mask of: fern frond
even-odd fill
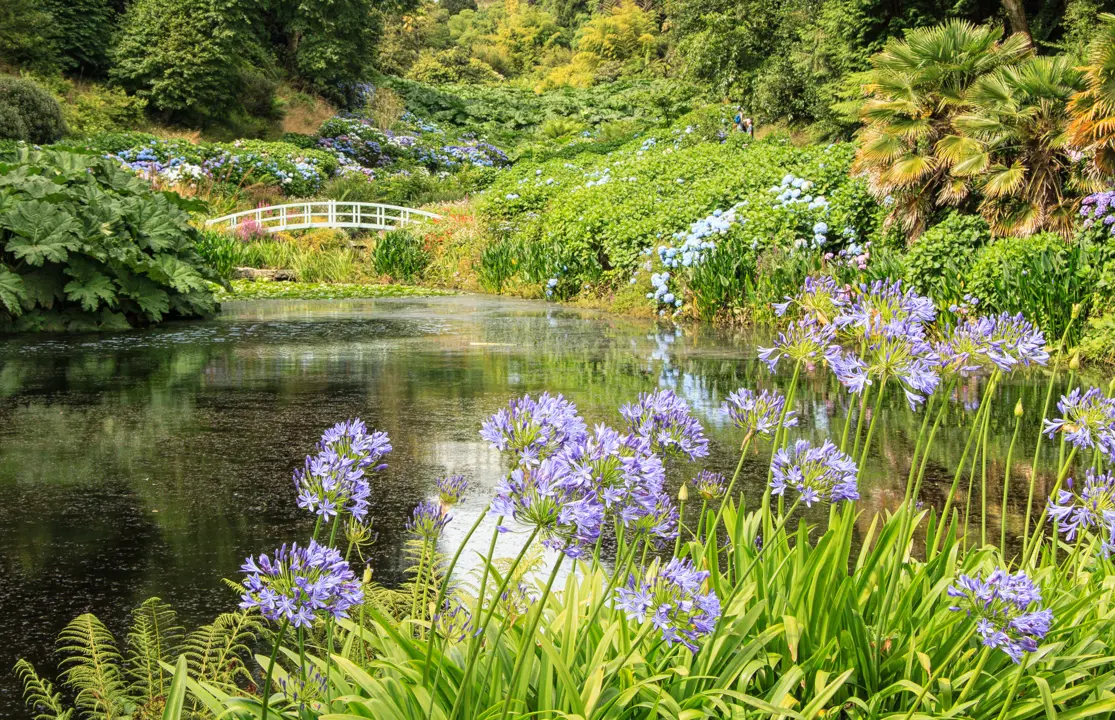
[[[16,663],[15,672],[24,686],[24,699],[27,707],[34,713],[34,720],[70,720],[73,714],[73,708],[68,709],[64,707],[60,693],[55,692],[53,686],[50,682],[39,677],[32,664],[22,658]]]
[[[127,638],[128,656],[128,674],[131,681],[130,693],[143,704],[148,704],[153,700],[164,697],[170,680],[168,672],[164,670],[161,663],[171,663],[178,654],[185,635],[184,628],[176,624],[177,616],[173,609],[156,596],[141,604],[132,612],[132,626]]]
[[[90,720],[115,720],[125,715],[133,702],[128,693],[121,669],[122,657],[116,646],[115,639],[101,621],[92,614],[86,613],[76,618],[60,633],[58,641],[58,652],[67,656],[61,663],[63,682],[76,692],[76,705]]]
[[[182,651],[187,659],[191,675],[198,680],[222,687],[235,686],[237,679],[252,680],[243,659],[251,655],[250,647],[263,628],[256,617],[245,612],[220,614],[213,622],[194,631],[185,640]]]

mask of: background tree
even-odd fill
[[[52,16],[56,34],[56,44],[60,62],[65,71],[84,77],[105,77],[109,68],[109,49],[119,12],[117,3],[109,0],[44,0],[43,5]]]
[[[49,11],[37,0],[4,0],[0,5],[0,63],[33,70],[49,72],[60,68],[57,28]]]
[[[1090,156],[1089,179],[1097,185],[1103,177],[1115,175],[1115,15],[1103,14],[1102,21],[1088,52],[1087,65],[1083,68],[1085,88],[1073,97],[1071,107],[1073,117],[1069,130],[1073,144]]]

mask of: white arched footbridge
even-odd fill
[[[282,231],[315,228],[353,228],[377,230],[392,230],[441,218],[439,215],[425,211],[387,204],[327,200],[295,203],[257,208],[207,220],[207,226],[233,230],[248,226],[272,233]]]

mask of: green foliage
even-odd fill
[[[52,16],[39,0],[5,0],[0,6],[0,63],[39,72],[50,72],[59,70],[58,43],[58,29]]]
[[[67,101],[62,104],[62,112],[69,134],[79,137],[87,137],[103,133],[115,133],[130,130],[144,125],[146,102],[144,98],[133,95],[129,95],[119,88],[100,85],[93,85],[74,90]]]
[[[58,652],[65,657],[60,664],[62,681],[76,694],[74,704],[84,715],[95,720],[112,720],[123,716],[130,702],[122,666],[123,659],[117,648],[114,637],[101,621],[93,615],[86,613],[74,619],[60,634],[58,640]]]
[[[171,677],[162,665],[173,661],[185,637],[185,629],[176,624],[177,616],[171,607],[157,598],[150,598],[132,611],[132,625],[127,637],[127,663],[131,680],[129,691],[133,697],[157,698],[166,696]]]
[[[112,40],[119,9],[123,5],[109,0],[44,0],[43,6],[51,16],[56,36],[55,42],[60,63],[66,71],[84,77],[103,77],[107,73],[109,61],[109,47]]]
[[[207,280],[217,278],[203,263],[194,248],[198,232],[190,226],[188,214],[175,204],[180,198],[153,192],[148,185],[107,160],[57,151],[22,151],[0,164],[0,322],[11,328],[44,330],[117,329],[156,323],[166,317],[194,317],[211,313],[216,308]]]
[[[429,262],[429,256],[421,239],[408,230],[396,230],[383,233],[376,243],[372,255],[372,259],[376,272],[406,282],[411,282],[419,275]]]
[[[220,301],[233,300],[276,299],[329,300],[390,297],[416,297],[445,295],[452,294],[442,290],[396,284],[362,283],[333,283],[279,282],[236,280],[231,282],[231,291],[217,291]]]
[[[35,711],[34,720],[70,720],[73,716],[73,710],[65,708],[61,693],[55,691],[54,687],[50,682],[39,677],[33,666],[27,660],[21,659],[16,663],[15,672],[24,687],[24,697],[25,705]]]
[[[375,0],[335,0],[329,3],[303,2],[291,3],[289,8],[278,2],[279,9],[292,13],[284,29],[296,73],[319,92],[334,100],[344,100],[344,94],[337,89],[362,80],[373,54],[375,42],[381,31]]]
[[[952,212],[948,214],[941,222],[929,228],[910,248],[906,256],[905,280],[913,289],[932,298],[942,310],[959,301],[963,293],[963,281],[977,251],[990,240],[990,232],[985,221],[981,217]]]
[[[509,280],[515,275],[518,261],[515,244],[508,240],[499,240],[486,246],[481,252],[480,263],[477,273],[482,288],[489,292],[500,293]]]
[[[1076,243],[1069,243],[1053,233],[1041,233],[1035,236],[1002,238],[987,245],[977,252],[965,279],[966,289],[979,301],[978,310],[984,313],[1004,312],[1021,313],[1041,327],[1048,338],[1059,338],[1068,324],[1074,305],[1088,303],[1092,286],[1087,266],[1087,249]],[[1076,323],[1068,340],[1071,345],[1080,337],[1081,323]]]
[[[111,78],[129,91],[147,99],[150,108],[174,120],[198,123],[221,118],[239,106],[238,94],[240,73],[240,61],[247,38],[241,25],[243,21],[234,0],[136,0],[128,8],[122,19],[119,35],[112,52]]]
[[[22,140],[33,144],[46,144],[58,141],[67,130],[59,104],[48,92],[30,79],[0,76],[0,139]]]

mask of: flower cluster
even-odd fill
[[[647,294],[647,298],[653,300],[656,304],[660,303],[677,308],[682,306],[683,300],[672,292],[668,284],[671,276],[669,272],[655,273],[651,275],[651,283],[654,291]]]
[[[796,205],[805,205],[811,210],[818,210],[827,211],[829,207],[829,201],[822,195],[814,196],[808,193],[814,186],[813,182],[796,176],[788,172],[783,178],[780,185],[772,187],[769,192],[775,195],[776,204],[781,207]]]
[[[777,428],[781,417],[783,427],[795,426],[798,421],[795,410],[786,411],[783,419],[786,398],[776,391],[765,390],[758,394],[746,388],[740,388],[730,394],[722,406],[722,412],[728,415],[736,426],[750,434],[756,434],[767,437],[771,436]]]
[[[378,431],[369,432],[364,423],[357,418],[336,425],[326,430],[317,447],[317,452],[306,457],[304,467],[294,473],[294,483],[298,491],[297,505],[319,516],[325,522],[342,512],[347,512],[358,520],[367,515],[368,501],[371,490],[367,474],[387,467],[381,460],[393,449],[386,433]]]
[[[795,297],[786,296],[784,303],[774,303],[773,307],[777,316],[785,316],[792,305],[798,307],[805,317],[815,320],[822,325],[827,325],[835,319],[840,311],[849,301],[849,293],[847,289],[839,285],[835,279],[830,276],[811,276],[806,278],[799,293]]]
[[[258,609],[265,618],[274,622],[285,621],[296,627],[309,627],[322,613],[338,618],[346,618],[348,609],[363,601],[363,589],[347,563],[336,550],[311,541],[307,547],[300,547],[296,544],[284,545],[274,553],[273,559],[265,554],[255,558],[248,557],[241,569],[247,574],[243,583],[244,590],[240,607],[246,610]]]
[[[1062,396],[1057,405],[1061,417],[1053,420],[1045,419],[1043,430],[1050,438],[1059,431],[1065,434],[1065,439],[1077,447],[1090,449],[1096,447],[1109,456],[1115,456],[1115,399],[1108,398],[1100,389],[1094,387],[1082,393],[1079,387],[1073,389],[1069,394]]]
[[[475,628],[472,621],[472,614],[458,598],[452,597],[445,600],[440,611],[434,614],[433,621],[436,632],[450,643],[460,643],[480,630]]]
[[[739,204],[726,211],[716,209],[709,215],[692,223],[687,231],[681,231],[674,234],[675,245],[661,245],[656,249],[662,264],[668,268],[688,267],[700,265],[715,248],[717,243],[707,238],[727,233],[738,220],[736,214]]]
[[[1104,542],[1104,553],[1110,555],[1112,532],[1115,528],[1115,476],[1110,472],[1097,473],[1089,469],[1081,486],[1077,488],[1072,478],[1067,481],[1067,489],[1060,490],[1055,498],[1050,498],[1048,502],[1048,513],[1051,521],[1056,521],[1060,532],[1070,541],[1074,540],[1079,532],[1098,527],[1107,529],[1107,538]]]
[[[828,502],[853,501],[859,498],[857,483],[858,468],[853,460],[837,448],[832,442],[827,440],[819,447],[815,447],[805,440],[799,440],[790,448],[782,448],[775,455],[772,465],[771,491],[773,495],[784,495],[788,487],[796,490],[807,507],[816,502]]]
[[[947,340],[938,344],[937,349],[944,370],[966,376],[998,369],[1008,373],[1017,366],[1046,365],[1050,354],[1044,349],[1045,339],[1044,334],[1020,314],[1003,313],[999,315],[971,318],[957,325]]]
[[[627,422],[631,433],[648,441],[652,450],[665,456],[683,454],[692,459],[708,455],[708,441],[700,424],[691,414],[689,406],[671,390],[662,390],[651,393],[641,393],[636,403],[625,404],[619,412]]]
[[[584,439],[587,426],[577,413],[576,407],[562,396],[544,393],[536,400],[527,395],[520,399],[512,400],[507,408],[500,410],[483,423],[480,435],[498,450],[518,455],[519,461],[525,465],[530,465],[554,454],[568,441],[577,442]]]
[[[1037,641],[1045,637],[1054,619],[1051,609],[1040,609],[1041,599],[1040,589],[1023,573],[1012,575],[998,567],[984,581],[978,573],[974,576],[963,575],[958,578],[956,585],[948,589],[948,595],[959,600],[950,610],[965,611],[971,617],[977,618],[977,631],[986,647],[1002,649],[1015,663],[1021,662],[1024,653],[1037,651]]]
[[[726,491],[726,479],[722,474],[706,470],[700,470],[693,480],[695,490],[702,499],[706,501],[713,501],[723,496]]]
[[[1084,227],[1089,228],[1098,223],[1110,227],[1111,234],[1115,235],[1115,191],[1110,191],[1099,192],[1088,196],[1081,202],[1080,214],[1084,219]]]
[[[451,520],[451,516],[444,512],[440,504],[428,501],[422,501],[414,509],[411,517],[404,528],[418,539],[426,543],[436,542],[447,523]]]
[[[437,479],[436,485],[442,506],[447,507],[457,504],[463,496],[468,484],[463,475],[455,475]]]
[[[581,558],[599,536],[604,518],[604,506],[594,490],[582,488],[570,478],[567,466],[553,458],[548,458],[531,467],[519,466],[496,486],[496,495],[491,505],[490,513],[495,516],[510,517],[522,525],[535,528],[546,547],[564,552],[568,557]]]
[[[839,352],[839,347],[833,344],[835,337],[835,327],[831,324],[823,325],[810,316],[791,323],[786,329],[780,332],[774,345],[768,348],[758,347],[758,357],[773,371],[783,356],[795,362],[814,363],[832,357]]]
[[[680,560],[674,557],[664,566],[653,565],[639,581],[632,575],[625,586],[616,590],[615,607],[624,612],[629,620],[642,624],[649,618],[654,627],[669,646],[679,642],[695,654],[699,650],[698,639],[712,632],[721,613],[720,603],[715,591],[702,592],[710,573],[697,570],[689,559]]]

